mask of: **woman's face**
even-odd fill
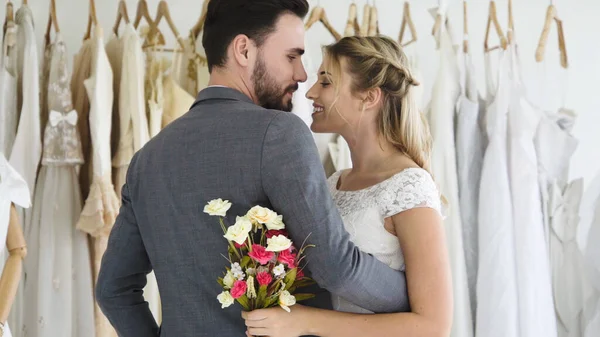
[[[318,71],[318,80],[310,89],[305,96],[313,101],[314,110],[313,108],[311,131],[318,133],[334,133],[343,134],[355,131],[356,126],[360,124],[362,100],[351,93],[351,87],[352,77],[346,70],[346,65],[343,57],[340,64],[341,72],[340,76],[335,76],[330,69],[326,69],[324,61]],[[340,83],[331,83],[339,78]]]

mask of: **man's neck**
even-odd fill
[[[218,68],[214,68],[211,72],[209,81],[208,86],[222,86],[237,90],[249,97],[254,103],[258,104],[258,101],[246,82],[242,78],[238,76],[234,76],[234,74],[227,70]]]

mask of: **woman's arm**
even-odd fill
[[[452,320],[452,293],[449,261],[442,219],[435,210],[428,208],[417,208],[402,212],[392,217],[394,228],[399,239],[405,259],[408,290],[412,312],[406,313],[378,314],[355,314],[324,310],[300,306],[291,308],[292,312],[288,313],[278,308],[243,313],[250,335],[276,337],[310,335],[315,335],[327,337],[376,336],[444,337],[449,336]]]

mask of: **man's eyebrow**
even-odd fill
[[[300,55],[303,55],[305,52],[305,50],[301,48],[291,48],[293,49],[289,49],[288,52],[293,53]]]

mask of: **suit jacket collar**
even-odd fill
[[[196,100],[194,104],[195,105],[201,102],[209,100],[232,100],[241,101],[253,104],[255,104],[249,97],[238,90],[223,86],[210,86],[200,91],[197,96]]]

